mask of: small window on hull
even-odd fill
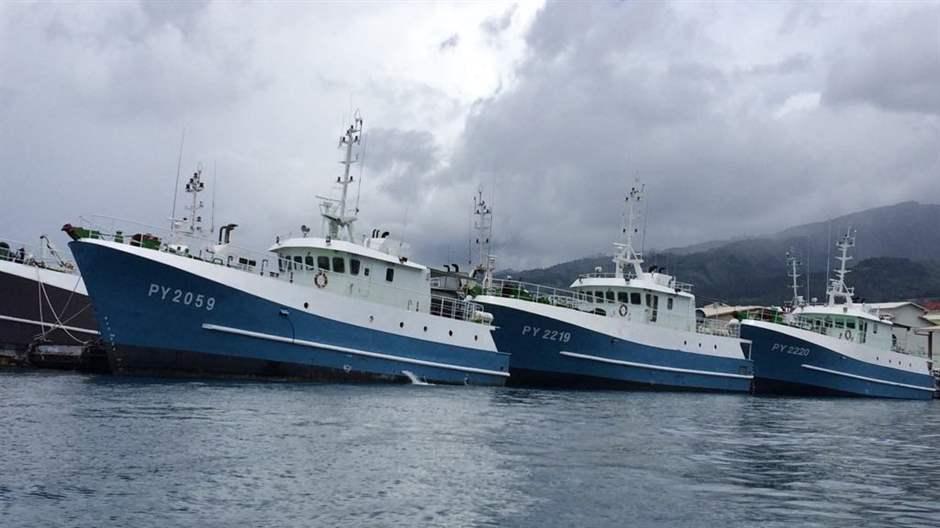
[[[667,298],[667,309],[672,311],[674,303],[674,299],[672,297],[668,297],[670,298]]]
[[[394,280],[394,271],[396,271],[392,268],[387,268],[386,273],[386,278],[385,276],[386,281],[391,282]]]
[[[333,271],[339,273],[345,273],[345,262],[344,258],[340,257],[333,257],[332,261],[333,267]]]
[[[323,256],[317,256],[317,267],[320,269],[330,271],[330,261],[329,257]]]

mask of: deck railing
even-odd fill
[[[0,260],[23,264],[58,271],[70,273],[75,272],[75,265],[67,261],[63,262],[42,250],[42,245],[38,249],[34,246],[10,239],[0,239]]]

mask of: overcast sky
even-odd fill
[[[240,243],[260,248],[303,224],[319,226],[316,194],[333,194],[341,154],[335,144],[353,109],[360,109],[367,125],[359,232],[382,226],[407,239],[417,260],[430,264],[466,261],[469,214],[479,184],[493,203],[499,267],[529,268],[607,251],[618,232],[623,196],[637,176],[647,184],[649,203],[647,246],[661,248],[758,233],[903,200],[940,203],[940,4],[925,2],[832,3],[630,2],[405,3],[165,2],[0,3],[0,237],[31,240],[87,213],[99,213],[163,226],[170,215],[180,139],[184,128],[183,174],[202,163],[210,177],[217,167],[217,220],[241,223]]]

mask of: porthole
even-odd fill
[[[309,308],[309,304],[308,302],[304,302],[304,305],[303,305],[305,309],[308,309]]]
[[[687,341],[683,341],[683,344],[684,346],[687,345]]]
[[[424,326],[423,329],[424,332],[427,332],[428,331],[428,327],[426,326]]]
[[[404,328],[404,322],[400,322],[400,328]]]
[[[374,321],[374,316],[372,315],[369,316],[369,321],[372,322]]]
[[[478,335],[474,335],[474,341],[478,341]]]
[[[700,348],[702,347],[702,343],[698,343],[698,347]]]
[[[449,330],[448,334],[450,335],[448,336],[453,336],[453,331],[451,330]]]
[[[717,344],[716,344],[712,346],[715,348],[713,349],[717,350],[718,346],[717,348]]]

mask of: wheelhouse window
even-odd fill
[[[612,291],[608,290],[606,293],[606,298],[608,302],[613,303],[615,300],[615,293]]]
[[[594,291],[594,295],[596,300],[599,302],[603,302],[604,298],[604,294],[603,291]]]
[[[333,257],[332,261],[333,267],[333,271],[337,273],[345,273],[345,261],[343,257]]]
[[[299,271],[303,269],[303,257],[298,255],[293,257],[294,264],[294,269]]]
[[[330,261],[329,257],[325,256],[317,256],[317,267],[320,269],[330,271]]]
[[[350,273],[353,275],[358,275],[360,271],[360,261],[357,259],[350,259]]]
[[[631,292],[630,296],[631,302],[631,304],[637,305],[641,305],[642,303],[642,298],[640,293],[638,292]]]
[[[392,268],[387,268],[386,271],[386,278],[385,276],[386,281],[391,282],[394,280],[394,271],[396,271]]]
[[[620,292],[617,292],[618,301],[621,303],[628,303],[629,301],[628,297],[628,293],[623,291],[618,291]]]
[[[668,297],[667,300],[667,308],[668,310],[672,310],[673,309],[674,301],[673,297]]]
[[[370,274],[370,268],[366,267],[365,267],[363,271],[364,276],[368,277]]]
[[[314,269],[314,258],[310,255],[309,254],[305,257],[305,261],[304,263],[308,270],[309,269]]]

